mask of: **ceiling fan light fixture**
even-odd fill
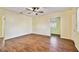
[[[38,15],[38,13],[35,14]]]
[[[24,9],[27,11],[30,11],[26,14],[32,14],[37,15],[41,13],[43,13],[45,12],[41,10],[40,7],[29,7]],[[21,12],[19,13],[22,14],[23,14],[24,11],[23,11]]]

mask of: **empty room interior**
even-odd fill
[[[78,52],[79,50],[79,8],[73,7],[0,7],[0,52]]]

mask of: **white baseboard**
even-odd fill
[[[51,34],[49,34],[37,33],[34,32],[32,33],[37,34],[47,36],[51,36]]]
[[[5,37],[4,39],[6,40],[17,37],[27,35],[32,33],[26,33],[28,34],[23,34],[15,36],[9,37]]]

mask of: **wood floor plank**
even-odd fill
[[[51,37],[40,35],[35,34],[31,34],[29,35],[25,35],[20,37],[14,38],[7,40],[6,39],[5,47],[1,50],[4,52],[62,52],[66,51],[67,52],[71,52],[75,51],[76,53],[77,50],[75,46],[72,41],[66,40],[67,39],[62,39],[57,36],[53,36]]]

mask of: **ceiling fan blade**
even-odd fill
[[[38,13],[45,13],[42,11],[38,11]]]
[[[32,10],[28,8],[24,8],[27,9],[25,10],[32,11]]]
[[[32,11],[31,11],[26,14],[30,14],[34,12]]]
[[[30,12],[26,14],[31,14],[31,12]]]

